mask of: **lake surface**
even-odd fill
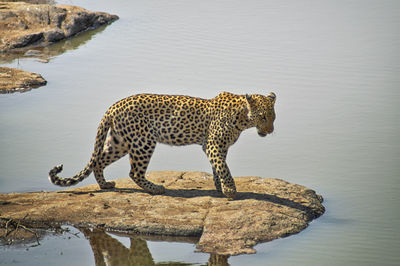
[[[41,73],[48,82],[47,86],[24,93],[0,95],[0,192],[21,192],[59,189],[48,182],[47,173],[56,164],[64,163],[63,176],[70,176],[81,170],[89,160],[98,123],[107,108],[121,98],[141,92],[182,94],[211,98],[223,91],[266,94],[273,90],[277,95],[275,134],[261,139],[253,128],[245,131],[229,152],[228,163],[234,176],[254,175],[280,178],[312,188],[324,197],[325,214],[299,234],[256,246],[257,254],[228,258],[231,265],[400,265],[400,192],[400,118],[400,1],[230,1],[154,0],[132,1],[77,0],[64,3],[119,15],[121,19],[107,27],[46,49],[50,61],[45,64],[32,57],[6,61],[2,65]],[[65,234],[61,237],[48,236],[39,247],[0,248],[0,264],[39,265],[94,265],[94,257],[88,240]],[[185,170],[212,171],[199,146],[173,147],[158,145],[148,170]],[[198,265],[207,264],[209,255],[196,253],[194,244],[147,241],[154,262],[179,262]],[[129,176],[129,161],[125,158],[106,169],[106,176],[110,179]],[[111,236],[129,248],[129,237]],[[92,176],[80,185],[96,183]]]

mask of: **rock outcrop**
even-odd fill
[[[78,228],[87,227],[102,228],[110,230],[152,235],[198,237],[197,247],[199,251],[223,255],[235,255],[255,252],[253,245],[300,232],[308,226],[309,222],[323,214],[322,197],[305,187],[277,179],[254,177],[241,177],[235,178],[238,190],[236,199],[231,201],[221,195],[214,189],[212,176],[202,172],[182,172],[162,171],[164,172],[149,172],[148,179],[164,185],[167,189],[164,195],[150,195],[139,188],[128,178],[116,180],[116,188],[108,191],[99,190],[98,186],[94,185],[54,192],[44,192],[0,194],[0,216],[3,228],[0,234],[4,234],[7,221],[31,227],[45,227],[69,224]]]
[[[109,14],[102,12],[91,12],[80,7],[64,5],[34,4],[30,4],[22,2],[0,2],[0,52],[8,52],[17,49],[36,46],[44,46],[68,38],[88,29],[93,29],[105,24],[110,23],[118,19],[118,16]]]
[[[64,39],[67,39],[77,34],[90,29],[94,29],[117,20],[118,16],[109,14],[102,12],[91,12],[80,7],[64,5],[40,4],[35,4],[23,2],[12,2],[0,1],[0,61],[10,61],[21,56],[28,57],[42,57],[43,52],[31,49],[33,48],[44,47]],[[8,93],[17,91],[22,92],[45,85],[46,81],[38,74],[4,67],[0,69],[0,93]],[[44,63],[49,61],[43,58]]]
[[[0,67],[0,93],[4,93],[21,92],[27,91],[33,88],[36,88],[41,86],[46,85],[47,81],[39,74],[12,68],[4,67]]]

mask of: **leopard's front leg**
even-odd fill
[[[223,150],[220,146],[217,141],[208,141],[206,148],[206,153],[211,164],[213,169],[214,181],[220,180],[220,184],[223,194],[230,199],[234,199],[236,192],[236,188],[235,183],[231,175],[230,171],[226,162],[227,151]],[[218,191],[219,186],[216,181],[215,184]]]
[[[213,165],[212,164],[213,175],[213,179],[215,187],[217,191],[222,193],[222,190],[220,178],[217,174]],[[208,156],[207,154],[206,145],[202,145],[203,152]]]

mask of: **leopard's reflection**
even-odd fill
[[[143,266],[160,265],[171,266],[193,265],[188,263],[176,262],[167,262],[155,263],[145,240],[136,236],[130,236],[130,247],[128,248],[115,238],[108,234],[102,229],[97,229],[79,228],[79,229],[89,241],[94,255],[96,266],[117,266],[128,265]],[[228,260],[229,256],[225,256],[212,254],[207,264],[205,265],[222,266],[228,266]]]

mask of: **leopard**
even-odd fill
[[[174,146],[181,146],[193,144],[201,145],[202,149],[206,155],[211,166],[213,174],[213,179],[216,190],[229,199],[234,199],[236,194],[236,186],[226,161],[229,147],[235,143],[244,130],[255,127],[259,136],[264,137],[274,132],[276,94],[272,92],[267,95],[255,94],[235,94],[228,92],[222,92],[212,99],[206,99],[184,95],[152,94],[145,93],[132,95],[116,102],[106,111],[99,124],[91,157],[85,168],[73,177],[65,178],[57,176],[63,169],[63,165],[57,165],[49,171],[49,180],[54,184],[62,187],[75,185],[89,176],[92,172],[100,188],[105,190],[115,188],[115,181],[106,181],[103,172],[108,165],[129,154],[130,169],[129,176],[138,186],[148,193],[157,195],[165,193],[165,187],[154,183],[146,179],[146,171],[155,148],[158,143]]]
[[[129,237],[130,241],[130,246],[126,246],[122,243],[109,232],[106,232],[104,228],[92,228],[78,227],[78,230],[82,232],[85,238],[89,241],[94,257],[95,265],[156,265],[149,248],[146,240],[136,235],[132,235]]]

